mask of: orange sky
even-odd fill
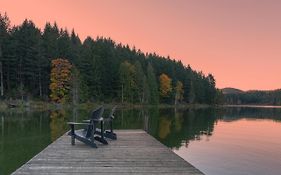
[[[215,77],[219,88],[231,86],[245,90],[252,89],[274,89],[281,88],[281,1],[275,0],[211,0],[207,1],[201,0],[108,0],[104,1],[90,0],[20,0],[0,0],[0,12],[6,12],[13,24],[19,24],[26,18],[33,20],[41,29],[47,21],[57,21],[60,27],[74,28],[83,40],[88,34],[93,37],[100,36],[110,37],[118,42],[133,45],[145,52],[157,52],[158,54],[182,60],[185,65],[190,64],[195,70],[201,70],[205,73],[212,73]]]

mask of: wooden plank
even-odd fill
[[[62,175],[65,174],[96,174],[100,175],[111,174],[157,174],[166,175],[170,174],[189,175],[202,175],[204,174],[174,153],[168,148],[142,130],[118,130],[117,132],[118,140],[114,141],[109,140],[109,145],[103,145],[99,144],[97,149],[88,146],[76,140],[76,145],[72,146],[70,143],[70,137],[65,134],[50,145],[17,170],[12,174],[16,175],[33,174],[39,175],[52,174]]]

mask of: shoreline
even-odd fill
[[[262,105],[248,104],[244,104],[246,105],[221,105],[224,107],[237,107],[252,108],[281,108],[281,106],[275,105],[277,106],[271,105],[264,105],[260,104]]]
[[[0,111],[7,110],[11,110],[15,109],[16,110],[20,109],[25,110],[23,109],[38,110],[51,110],[64,109],[75,108],[86,109],[96,107],[100,105],[102,105],[106,108],[110,108],[116,105],[120,108],[125,109],[129,109],[150,108],[155,108],[153,107],[160,108],[195,108],[195,109],[199,108],[218,107],[218,105],[198,104],[180,104],[176,105],[172,104],[160,104],[156,105],[144,104],[140,104],[120,103],[106,103],[102,102],[96,103],[91,102],[76,104],[77,105],[71,104],[56,104],[48,102],[40,101],[32,101],[21,103],[16,103],[13,107],[9,107],[8,104],[10,104],[6,101],[0,101]]]
[[[129,109],[150,108],[182,108],[180,109],[189,108],[196,109],[203,108],[207,108],[211,107],[218,108],[232,108],[230,107],[237,108],[281,108],[281,106],[267,105],[244,104],[242,105],[232,105],[224,104],[220,105],[214,104],[215,105],[201,104],[180,104],[176,105],[172,104],[160,104],[156,105],[144,104],[119,103],[107,103],[101,102],[97,103],[91,102],[82,103],[74,105],[75,104],[56,104],[48,102],[40,101],[32,101],[21,103],[20,101],[16,101],[16,105],[14,107],[10,107],[8,106],[9,102],[7,101],[0,101],[0,111],[13,109],[20,110],[18,109],[23,110],[27,109],[32,110],[43,110],[41,111],[48,110],[67,109],[71,108],[88,109],[96,107],[100,105],[102,105],[106,108],[111,108],[116,105],[120,108],[125,109]]]

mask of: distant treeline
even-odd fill
[[[189,66],[183,65],[181,61],[177,61],[168,57],[160,56],[154,53],[145,53],[132,47],[115,42],[109,38],[97,37],[95,40],[88,36],[82,43],[78,36],[73,30],[69,33],[67,29],[59,28],[56,23],[53,24],[47,23],[42,31],[30,20],[25,20],[21,25],[15,26],[10,26],[10,21],[6,14],[0,14],[0,54],[1,92],[2,99],[12,99],[28,98],[45,100],[49,100],[50,92],[49,88],[50,82],[50,77],[51,61],[58,58],[67,59],[72,65],[74,74],[73,78],[76,96],[79,94],[79,102],[89,101],[94,102],[120,102],[152,104],[163,103],[201,103],[212,104],[217,102],[220,94],[216,87],[214,77],[210,74],[206,76],[201,72],[197,72]]]
[[[277,90],[269,91],[248,91],[241,93],[226,94],[224,95],[225,103],[230,104],[249,104],[268,105],[281,105],[281,89]]]

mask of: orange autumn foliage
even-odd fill
[[[172,86],[171,83],[172,81],[170,77],[165,74],[163,74],[165,73],[161,74],[159,78],[160,84],[160,95],[163,97],[168,97],[170,94],[172,90]]]
[[[51,67],[51,74],[50,78],[51,82],[49,87],[51,91],[50,97],[53,102],[58,103],[64,103],[65,101],[66,96],[67,96],[70,89],[71,71],[72,66],[70,62],[68,60],[59,58],[57,59],[52,60]]]

